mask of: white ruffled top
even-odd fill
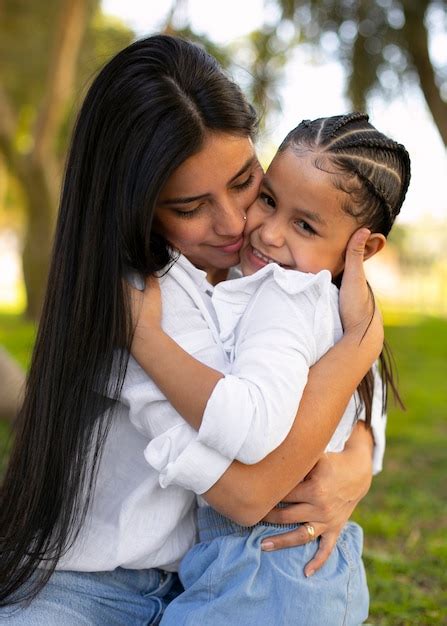
[[[292,426],[308,376],[309,368],[327,352],[343,334],[338,308],[338,289],[332,284],[330,271],[324,270],[315,275],[282,268],[275,264],[270,264],[253,275],[223,282],[213,289],[212,302],[218,319],[221,341],[230,362],[230,368],[216,386],[208,402],[197,437],[191,442],[181,424],[151,441],[145,452],[147,461],[159,472],[161,485],[165,487],[178,481],[193,461],[195,444],[199,443],[218,451],[226,458],[252,464],[259,462],[283,441]],[[353,397],[327,448],[328,452],[342,450],[356,420],[356,403]],[[373,408],[377,419],[381,419],[380,385],[377,385],[377,397]],[[380,469],[380,461],[375,467],[376,472]]]

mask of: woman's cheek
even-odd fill
[[[245,233],[248,233],[254,230],[261,225],[265,217],[260,204],[262,202],[258,197],[255,202],[250,206],[247,212],[247,219],[245,227]]]

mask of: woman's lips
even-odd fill
[[[241,249],[244,240],[242,236],[239,239],[232,243],[224,245],[225,246],[215,246],[216,248],[222,252],[227,254],[231,254],[237,252]]]

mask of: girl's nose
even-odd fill
[[[280,223],[274,218],[267,219],[262,225],[259,232],[261,241],[267,246],[280,247],[284,244],[284,236],[282,227]]]

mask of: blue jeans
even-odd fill
[[[323,567],[310,578],[304,577],[303,568],[316,552],[316,542],[270,553],[262,551],[260,545],[262,538],[294,529],[297,525],[276,525],[260,523],[250,528],[240,527],[207,507],[198,510],[200,542],[189,551],[182,561],[179,574],[186,590],[167,607],[160,626],[279,626],[358,626],[368,617],[369,597],[365,573],[361,557],[363,535],[361,527],[351,521],[345,526],[330,557]]]
[[[16,626],[146,626],[158,624],[162,614],[167,605],[182,589],[177,575],[157,569],[129,570],[119,568],[110,572],[88,572],[56,571],[43,589],[28,606],[13,605],[8,607],[0,608],[0,624]]]

